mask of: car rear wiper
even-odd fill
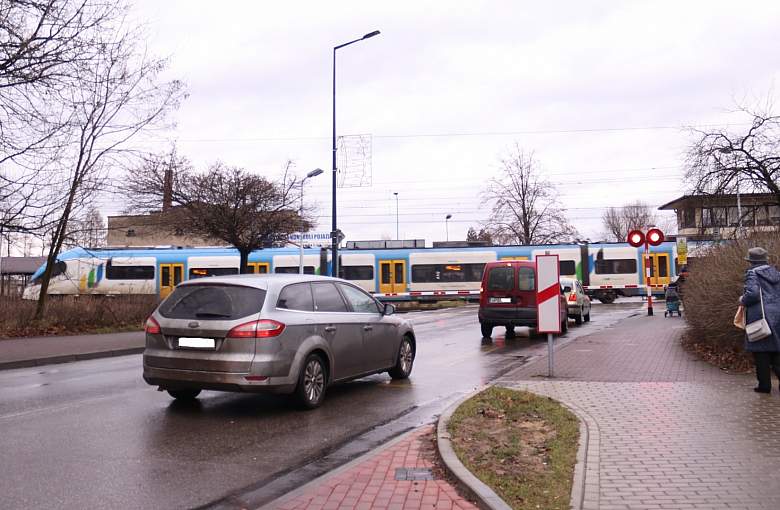
[[[231,315],[217,312],[196,312],[196,317],[201,318],[227,318],[231,317]]]

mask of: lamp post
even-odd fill
[[[398,197],[399,193],[397,192],[392,193],[395,195],[396,201],[396,240],[399,240],[399,206]]]
[[[300,182],[300,209],[299,213],[302,223],[303,221],[303,210],[304,202],[303,198],[304,192],[304,184],[307,179],[317,176],[323,173],[323,169],[317,168],[309,172]],[[299,240],[299,274],[304,274],[304,263],[303,232],[301,229]]]
[[[337,223],[337,209],[336,194],[337,182],[336,127],[336,50],[360,41],[381,34],[378,30],[366,34],[360,38],[333,47],[332,99],[332,230],[331,234],[332,242],[332,257],[331,276],[338,276],[338,247],[339,241]]]
[[[446,240],[448,243],[448,220],[452,218],[452,216],[451,214],[447,214],[445,218],[445,224]]]

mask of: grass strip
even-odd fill
[[[489,486],[513,509],[527,509],[564,510],[569,508],[573,475],[579,436],[579,424],[577,418],[567,409],[553,399],[525,392],[496,387],[491,387],[461,404],[454,414],[449,424],[452,445],[461,462],[476,476]]]

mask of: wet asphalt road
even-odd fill
[[[392,381],[385,373],[329,388],[323,407],[309,412],[299,411],[286,397],[203,392],[196,404],[181,405],[141,380],[141,355],[102,359],[0,372],[0,491],[3,508],[235,508],[259,505],[372,448],[407,429],[428,422],[459,397],[546,352],[544,338],[504,340],[502,328],[496,328],[492,342],[482,342],[474,306],[462,308],[405,314],[414,323],[418,346],[413,374],[408,381]],[[593,322],[572,329],[558,342],[567,342],[611,324],[637,310],[638,302],[593,307]]]

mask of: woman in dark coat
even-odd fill
[[[753,342],[745,341],[745,349],[754,354],[758,385],[754,390],[760,393],[771,393],[771,370],[780,380],[780,273],[775,267],[768,265],[767,250],[758,247],[749,249],[746,259],[752,266],[746,271],[744,291],[740,301],[745,307],[745,322],[749,324],[762,318],[760,289],[763,296],[763,306],[765,318],[769,324],[772,334],[761,340]]]

